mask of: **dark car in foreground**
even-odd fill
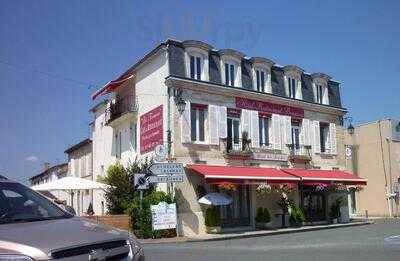
[[[92,222],[86,219],[77,217],[65,211],[38,193],[19,183],[12,181],[0,176],[0,261],[7,260],[23,261],[34,260],[124,260],[144,261],[144,256],[142,248],[135,238],[126,232],[103,225]]]

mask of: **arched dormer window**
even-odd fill
[[[284,83],[286,96],[290,98],[297,99],[302,99],[302,87],[301,76],[304,71],[304,70],[297,66],[293,65],[288,65],[283,67],[284,73]]]
[[[312,85],[314,97],[314,102],[321,104],[329,105],[328,81],[330,80],[330,76],[327,75],[322,73],[315,73],[311,75],[313,81]]]
[[[190,40],[182,42],[185,49],[185,61],[186,73],[187,77],[192,79],[205,81],[209,81],[209,52],[213,47],[205,43],[199,41]]]
[[[222,83],[229,86],[242,87],[242,77],[241,62],[245,55],[242,53],[235,50],[229,49],[223,49],[218,51],[220,55],[221,65],[220,64],[221,71],[221,75]]]
[[[271,67],[273,66],[274,62],[268,59],[260,57],[254,57],[250,59],[252,63],[253,81],[254,90],[264,93],[272,93],[271,74]]]

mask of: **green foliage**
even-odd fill
[[[284,213],[288,213],[289,208],[294,205],[294,202],[286,197],[282,196],[281,196],[279,200],[275,203],[281,208],[283,214]]]
[[[155,238],[168,237],[175,236],[175,230],[168,230],[152,231],[152,217],[150,207],[152,205],[156,205],[161,202],[165,202],[169,204],[173,203],[173,200],[170,195],[160,191],[146,191],[142,203],[142,209],[140,209],[140,201],[139,197],[135,197],[135,199],[129,204],[128,209],[128,214],[130,215],[132,222],[132,230],[137,237],[142,238]]]
[[[291,206],[290,212],[289,221],[291,225],[296,226],[300,225],[301,223],[306,221],[306,219],[304,211],[302,208],[295,206]]]
[[[340,217],[341,215],[340,209],[343,203],[343,202],[342,198],[337,198],[335,202],[331,204],[329,216],[332,218],[330,219],[336,219]]]
[[[269,210],[266,208],[259,207],[256,214],[255,221],[258,223],[269,223],[271,220],[271,218]]]
[[[108,184],[109,186],[105,191],[105,196],[107,209],[109,214],[121,214],[125,213],[128,204],[133,200],[134,196],[133,178],[120,163],[116,163],[118,164],[112,165],[108,168],[106,176],[99,178],[99,181]]]
[[[208,227],[215,227],[220,226],[220,217],[219,213],[218,208],[212,207],[211,208],[207,208],[206,212],[205,221],[205,225]]]

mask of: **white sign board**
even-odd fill
[[[176,209],[176,205],[175,203],[171,204],[169,204],[165,202],[161,202],[157,205],[151,205],[152,221],[152,226],[153,230],[172,229],[176,228],[177,220]]]
[[[288,161],[288,155],[275,153],[268,153],[258,152],[254,152],[253,155],[253,159],[258,160],[275,161]]]
[[[154,175],[181,174],[183,175],[184,173],[183,163],[155,163],[151,165],[149,169]]]
[[[158,176],[150,176],[148,177],[148,181],[151,183],[174,183],[183,182],[183,175],[162,175]]]
[[[392,120],[392,140],[396,141],[400,141],[400,121],[396,120]]]

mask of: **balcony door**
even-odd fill
[[[229,117],[227,119],[227,149],[228,151],[235,150],[240,150],[240,120],[239,118]]]
[[[292,143],[294,151],[299,151],[300,147],[300,133],[301,129],[300,126],[296,125],[292,125],[292,130],[291,128],[292,134]]]

